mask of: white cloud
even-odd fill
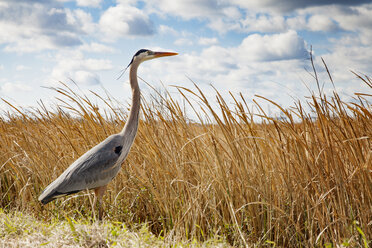
[[[304,30],[308,28],[307,20],[305,15],[297,15],[287,18],[286,23],[289,29],[298,30]]]
[[[334,31],[343,30],[361,34],[370,33],[372,26],[372,3],[360,6],[349,6],[333,5],[325,7],[311,7],[304,9],[297,10],[296,15],[287,19],[287,23],[289,27],[298,30],[305,29],[313,31]]]
[[[262,35],[256,34],[250,35],[243,40],[237,51],[237,56],[243,57],[244,60],[251,61],[251,60],[258,61],[264,61],[283,60],[303,58],[307,55],[306,45],[304,40],[293,30],[289,30],[288,32],[284,33],[269,35]]]
[[[80,63],[89,70],[97,71],[108,70],[112,69],[113,67],[110,60],[104,59],[84,59],[86,60],[82,60]]]
[[[29,52],[47,49],[52,49],[79,45],[81,41],[78,34],[81,30],[76,26],[71,25],[68,21],[66,11],[58,4],[54,2],[50,2],[42,4],[36,2],[20,1],[12,1],[11,4],[5,3],[0,9],[0,28],[2,31],[0,34],[0,43],[5,45],[4,51]]]
[[[189,39],[185,38],[180,38],[174,41],[174,43],[175,45],[180,46],[189,46],[193,45],[193,41]]]
[[[332,8],[332,10],[331,14],[335,14],[334,18],[339,22],[342,28],[352,31],[356,29],[369,29],[369,31],[372,27],[372,4],[367,5],[369,6],[357,7],[353,7],[345,9],[346,8]]]
[[[243,31],[240,23],[235,20],[228,20],[220,18],[215,18],[217,19],[211,19],[209,23],[207,25],[210,29],[215,30],[220,34],[224,34],[229,31],[239,31],[237,32]]]
[[[0,24],[0,29],[10,35],[6,38],[0,37],[0,43],[5,44],[4,51],[11,52],[16,52],[20,53],[25,52],[31,52],[57,48],[51,41],[48,37],[41,35],[40,36],[32,34],[25,30],[21,30],[17,27],[13,25],[7,25],[6,27]],[[24,37],[21,36],[24,35]]]
[[[90,13],[88,13],[80,9],[70,10],[71,9],[66,9],[66,17],[69,24],[75,27],[79,27],[81,31],[85,33],[86,34],[94,34],[97,30],[98,28],[96,23],[94,23],[93,19]]]
[[[78,6],[85,7],[91,7],[96,8],[100,7],[102,0],[57,0],[55,1],[62,2],[76,2],[77,7]]]
[[[287,26],[285,20],[283,16],[275,15],[258,15],[255,13],[249,13],[251,14],[247,15],[245,19],[241,21],[242,25],[242,30],[247,31],[269,32],[282,32],[286,30]]]
[[[74,81],[79,84],[84,84],[88,85],[100,83],[100,79],[97,72],[102,71],[109,70],[113,68],[112,64],[110,60],[102,59],[87,59],[80,53],[76,53],[74,54],[59,54],[56,59],[57,63],[54,67],[51,74],[51,81],[53,82],[64,81],[72,79]]]
[[[18,91],[26,92],[31,91],[32,88],[29,86],[25,84],[19,83],[12,83],[8,82],[0,86],[0,91],[7,94],[11,93],[20,92]]]
[[[287,19],[287,24],[289,28],[299,30],[322,31],[331,32],[335,35],[337,31],[348,31],[343,33],[338,33],[341,37],[336,40],[333,37],[328,40],[333,40],[335,44],[339,44],[339,42],[349,42],[349,45],[353,46],[360,45],[368,46],[372,45],[372,4],[367,4],[360,6],[345,6],[337,5],[327,6],[327,8],[321,7],[314,7],[298,10],[296,11],[296,15]]]
[[[337,28],[337,24],[330,18],[326,16],[322,15],[314,15],[309,18],[308,23],[309,29],[313,31],[329,31],[336,30]]]
[[[99,7],[102,1],[103,0],[78,0],[76,1],[78,6],[89,7]]]
[[[195,19],[204,20],[208,20],[208,27],[216,30],[221,33],[225,33],[226,31],[238,29],[238,24],[234,20],[240,19],[242,15],[241,11],[235,6],[225,0],[220,1],[218,0],[207,0],[203,1],[195,0],[182,0],[178,1],[168,0],[150,0],[146,2],[146,7],[145,9],[147,13],[155,13],[160,16],[164,16],[168,15],[173,16],[180,17],[186,20]],[[230,27],[233,25],[235,27]]]
[[[222,4],[221,12],[226,18],[233,19],[239,19],[243,16],[237,7],[237,6],[230,5],[224,6]],[[218,3],[220,3],[219,0]]]
[[[189,0],[171,1],[173,0],[165,0],[155,1],[146,1],[146,11],[150,13],[154,12],[161,16],[170,15],[180,17],[187,20],[194,19],[207,20],[207,26],[223,34],[229,31],[248,32],[284,32],[289,29],[299,30],[303,29],[313,31],[336,31],[340,26],[346,30],[351,30],[358,25],[358,29],[364,27],[371,29],[371,9],[368,4],[360,5],[364,3],[368,3],[371,1],[361,0],[352,2],[343,0],[336,1],[332,0],[324,1],[319,0],[315,1],[310,1],[304,0],[296,1],[288,0],[284,1],[266,0],[257,0],[249,1],[241,0],[227,1],[209,0],[205,1]],[[282,12],[292,13],[292,14],[284,16]],[[366,35],[364,40],[368,40],[371,35]],[[331,10],[338,9],[339,14]],[[244,11],[239,10],[240,7]]]
[[[95,73],[88,71],[82,71],[78,70],[80,71],[75,71],[74,76],[74,81],[78,83],[82,83],[88,85],[92,85],[99,84],[100,82],[99,76]]]
[[[198,42],[201,45],[214,45],[218,43],[218,39],[214,37],[215,38],[211,38],[201,37]]]
[[[372,4],[367,4],[360,6],[344,6],[341,4],[336,4],[330,5],[325,8],[322,4],[318,3],[319,7],[315,4],[313,7],[309,7],[296,10],[291,15],[287,16],[273,12],[269,12],[265,9],[266,12],[259,12],[251,10],[247,10],[245,19],[240,21],[241,25],[239,26],[235,26],[234,29],[238,31],[250,32],[254,31],[263,32],[282,32],[289,29],[298,30],[323,31],[328,32],[342,30],[362,33],[360,35],[369,34],[372,27]],[[367,35],[365,40],[369,40],[370,35]],[[226,30],[227,23],[224,23]],[[232,29],[231,24],[229,29]]]
[[[357,33],[363,45],[372,45],[372,4],[362,7],[340,8],[334,7],[329,10],[328,14],[333,16],[332,17],[339,25],[343,29],[352,32]],[[323,13],[321,14],[325,15],[328,13]]]
[[[16,67],[16,71],[21,71],[28,70],[31,68],[28,66],[23,65],[19,65]]]
[[[144,14],[142,10],[129,5],[119,3],[118,5],[109,8],[104,12],[100,18],[99,23],[100,28],[102,33],[105,35],[104,40],[115,40],[121,37],[136,36],[145,36],[154,34],[154,28],[153,24],[147,15]]]
[[[363,73],[371,73],[370,60],[372,56],[372,52],[370,47],[362,46],[353,46],[353,47],[346,45],[335,45],[331,52],[321,55],[329,66],[330,65],[331,70],[334,76],[340,81],[346,82],[353,77],[349,70],[359,71]],[[318,57],[317,62],[320,66],[322,63]]]
[[[244,0],[232,0],[233,3],[236,4],[242,8],[249,9],[257,11],[276,12],[290,12],[299,9],[316,6],[320,6],[325,9],[324,6],[327,5],[353,6],[362,4],[371,2],[368,0],[356,0],[352,1],[344,0],[315,0],[311,1],[305,0],[299,0],[295,1],[291,0],[284,0],[280,1],[274,0],[252,0],[248,1]]]
[[[86,43],[80,46],[80,49],[83,51],[91,52],[102,53],[111,53],[115,52],[115,48],[99,43],[93,42],[88,44]]]
[[[224,1],[208,0],[203,1],[195,0],[186,0],[188,1],[182,0],[178,1],[168,0],[151,0],[146,2],[148,11],[164,13],[170,15],[179,16],[185,19],[200,18],[206,18],[212,16],[216,17],[221,14],[226,4]]]
[[[172,28],[166,25],[160,25],[158,29],[158,31],[160,34],[167,35],[171,35],[175,36],[179,34],[179,32]]]

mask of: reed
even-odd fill
[[[146,222],[153,233],[166,239],[194,239],[205,240],[217,236],[224,237],[231,245],[238,246],[254,245],[259,246],[304,247],[323,246],[333,244],[354,247],[366,247],[372,243],[372,123],[371,94],[356,92],[352,102],[344,102],[335,90],[332,95],[325,95],[319,86],[319,92],[312,92],[306,103],[294,102],[291,108],[285,109],[276,103],[262,96],[257,96],[278,108],[286,118],[279,120],[268,115],[259,104],[255,102],[258,113],[251,112],[243,95],[231,95],[234,103],[229,105],[216,88],[216,103],[212,103],[196,85],[194,89],[176,87],[183,100],[177,101],[168,93],[154,92],[155,99],[149,98],[143,99],[141,119],[138,134],[133,147],[119,174],[109,186],[104,201],[107,220],[124,222],[128,226]],[[9,212],[16,210],[30,214],[42,220],[73,218],[91,218],[90,194],[86,192],[66,198],[59,199],[44,207],[36,200],[41,191],[83,153],[109,135],[118,132],[126,122],[128,106],[124,106],[108,95],[103,96],[93,93],[95,98],[104,102],[105,108],[101,109],[87,96],[76,92],[65,83],[53,89],[60,94],[55,107],[45,106],[41,101],[36,109],[25,109],[9,104],[14,110],[1,114],[0,122],[0,207]],[[195,121],[191,121],[185,111],[184,103],[199,118]],[[372,88],[370,77],[354,73],[365,84]],[[314,73],[315,82],[319,85],[318,79]]]

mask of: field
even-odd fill
[[[356,92],[352,102],[343,102],[337,92],[326,96],[322,91],[314,70],[314,76],[319,92],[311,92],[307,102],[294,102],[291,108],[283,109],[276,103],[266,99],[274,108],[278,108],[285,118],[277,119],[270,116],[256,103],[259,113],[253,113],[242,95],[232,95],[233,104],[228,104],[216,89],[217,107],[208,100],[197,86],[193,89],[177,88],[184,101],[177,101],[168,94],[155,92],[152,99],[143,99],[140,125],[135,143],[119,174],[109,186],[104,199],[105,216],[102,223],[96,223],[92,217],[92,193],[86,192],[58,199],[44,207],[36,200],[42,190],[78,157],[109,135],[120,131],[126,121],[128,108],[109,96],[86,96],[63,84],[54,90],[60,93],[57,106],[45,106],[41,101],[37,109],[26,109],[8,104],[14,110],[2,113],[0,120],[0,231],[3,246],[23,246],[27,244],[48,245],[52,244],[93,247],[116,246],[120,247],[143,246],[196,246],[315,247],[371,247],[372,233],[372,119],[371,93]],[[191,121],[185,112],[183,104],[189,109],[195,108],[196,121]],[[372,89],[371,79],[363,75],[356,74],[362,84],[366,84]],[[106,109],[99,109],[92,97],[105,103]]]

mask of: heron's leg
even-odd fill
[[[104,194],[107,187],[107,185],[105,185],[94,189],[95,194],[96,198],[95,196],[95,203],[98,197],[98,206],[99,220],[102,220],[103,211],[102,206],[102,199]]]
[[[97,196],[96,190],[93,192],[95,192],[94,199],[92,207],[92,211],[94,222],[96,220],[95,209],[96,211]]]

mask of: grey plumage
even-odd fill
[[[55,181],[48,185],[38,199],[44,204],[45,204],[60,196],[78,192],[87,189],[93,189],[105,185],[111,181],[118,172],[122,163],[129,151],[129,149],[123,152],[122,145],[122,138],[120,134],[116,134],[110,136],[100,143],[84,154],[68,167]],[[114,152],[117,147],[121,147],[121,150],[119,154]]]
[[[140,63],[144,61],[159,57],[176,55],[178,53],[162,52],[155,52],[141,48],[133,57],[127,68],[130,66],[130,71],[129,75],[132,92],[132,105],[127,122],[121,132],[110,136],[85,153],[68,167],[57,179],[47,186],[38,199],[40,201],[45,204],[61,196],[72,194],[87,189],[95,189],[96,199],[99,198],[99,207],[107,184],[116,176],[120,169],[122,163],[127,156],[134,141],[138,127],[140,104],[140,91],[137,79],[137,69]],[[99,210],[99,217],[101,218],[102,214]]]

